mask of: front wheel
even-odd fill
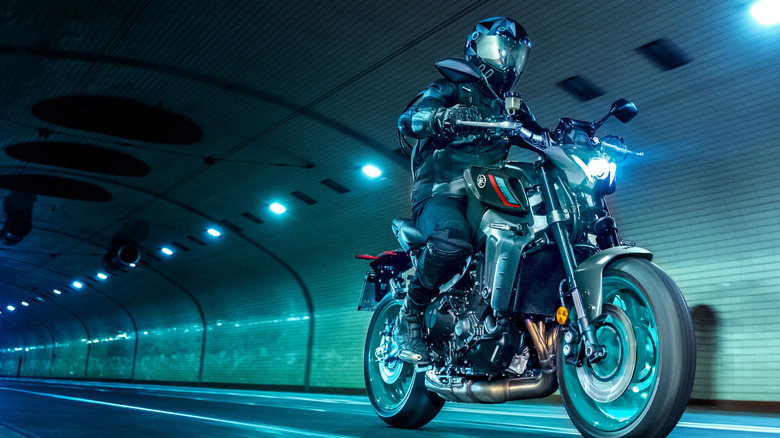
[[[605,438],[628,437],[665,437],[675,427],[687,405],[694,380],[696,353],[693,326],[686,303],[678,287],[658,266],[647,260],[638,258],[624,258],[611,263],[603,274],[602,315],[592,321],[598,341],[606,351],[606,357],[593,365],[587,361],[579,368],[565,363],[559,347],[558,360],[558,376],[562,399],[573,423],[584,436]]]
[[[364,375],[367,392],[371,403],[378,416],[391,426],[402,428],[417,428],[426,424],[436,416],[444,404],[444,400],[434,393],[427,390],[424,381],[424,372],[415,372],[415,366],[402,361],[395,356],[396,347],[391,334],[403,302],[388,294],[379,303],[370,322],[364,352]]]

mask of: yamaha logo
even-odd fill
[[[484,174],[480,174],[477,178],[477,187],[481,189],[485,187],[487,183],[487,179],[485,175]]]

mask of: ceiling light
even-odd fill
[[[101,272],[97,274],[97,277],[102,280],[105,280],[109,277],[104,273]]]
[[[7,308],[7,310],[11,311],[15,311],[17,309],[14,306],[10,305],[8,305]]]
[[[376,167],[372,165],[367,165],[362,168],[363,173],[370,177],[371,178],[375,178],[379,177],[382,173],[381,170]]]
[[[169,255],[169,256],[173,254],[174,252],[170,249],[166,247],[162,247],[164,248],[161,248],[161,252],[165,254],[165,255]]]
[[[78,281],[74,281],[72,284],[74,288],[79,289],[83,287],[83,283],[82,283]]]
[[[26,307],[30,306],[28,305],[30,304],[25,301],[22,301],[21,304],[22,305]]]
[[[750,9],[751,13],[756,21],[763,25],[770,26],[780,23],[780,0],[761,0],[754,3]]]
[[[137,265],[135,263],[131,263],[129,266],[132,268],[135,268]]]
[[[276,203],[272,203],[269,207],[271,211],[277,214],[282,214],[286,212],[286,206],[285,208],[282,204]]]
[[[63,293],[59,290],[55,289],[53,291],[54,294],[59,295]]]
[[[211,228],[207,230],[207,232],[208,234],[214,237],[219,237],[221,234],[221,232],[213,228]]]

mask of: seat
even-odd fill
[[[412,250],[420,249],[424,247],[426,243],[424,238],[420,231],[415,227],[411,219],[403,218],[395,218],[392,223],[392,229],[398,241],[403,249],[408,252]]]

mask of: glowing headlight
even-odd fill
[[[610,170],[614,163],[610,163],[610,161],[604,158],[597,157],[592,159],[586,164],[579,157],[572,155],[573,159],[591,180],[602,180],[607,178],[610,174]]]
[[[593,158],[588,164],[586,169],[586,173],[590,176],[597,179],[605,179],[609,174],[610,165],[609,161],[603,158]]]

